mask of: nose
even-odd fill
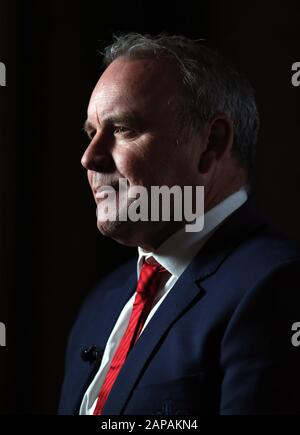
[[[81,159],[81,164],[85,169],[97,172],[109,172],[113,170],[115,166],[109,147],[101,145],[99,140],[94,137],[89,145],[85,151]]]

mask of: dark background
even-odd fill
[[[300,240],[299,171],[299,119],[300,89],[291,85],[291,64],[300,60],[299,15],[296,2],[245,2],[218,0],[187,2],[162,7],[164,3],[142,2],[107,3],[100,1],[29,1],[1,0],[0,5],[0,60],[7,65],[7,87],[0,90],[0,319],[7,326],[7,347],[0,349],[0,413],[32,413],[55,414],[63,372],[65,346],[70,327],[87,292],[103,274],[135,252],[102,237],[96,229],[95,207],[80,160],[87,141],[82,131],[89,96],[99,75],[101,59],[98,53],[102,41],[110,42],[113,33],[122,31],[179,33],[195,38],[205,38],[210,45],[227,55],[239,69],[246,73],[256,90],[262,123],[258,146],[257,171],[254,193],[261,210],[287,235]]]

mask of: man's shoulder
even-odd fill
[[[246,280],[253,287],[279,273],[290,281],[289,271],[291,267],[300,268],[300,247],[297,241],[292,240],[286,236],[271,224],[267,224],[259,233],[245,241],[240,245],[236,251],[232,253],[232,258],[228,258],[228,269],[236,265],[238,269],[236,276],[238,281]]]
[[[114,292],[124,286],[128,282],[132,281],[136,279],[137,257],[135,256],[127,260],[128,261],[123,262],[110,271],[105,274],[99,280],[92,290],[91,289],[86,299],[85,304],[94,305],[92,304],[102,298],[109,297]]]
[[[80,308],[75,321],[73,325],[70,337],[70,343],[87,333],[92,329],[91,325],[97,324],[104,330],[108,322],[107,316],[109,315],[108,309],[117,311],[118,313],[124,299],[124,304],[126,301],[126,297],[129,296],[132,286],[136,279],[136,258],[131,258],[120,265],[115,269],[102,277],[93,289],[89,291],[89,292]]]
[[[115,289],[117,284],[118,287],[122,283],[124,284],[132,275],[136,276],[137,266],[137,256],[134,256],[129,259],[116,266],[111,270],[104,275],[98,282],[94,289],[94,292],[100,291],[101,292],[106,291],[108,292]]]
[[[234,212],[220,228],[217,232],[212,243],[208,242],[208,250],[213,253],[225,252],[224,257],[225,262],[229,265],[233,262],[238,262],[240,266],[247,265],[248,269],[265,269],[272,268],[294,258],[300,258],[300,246],[299,242],[290,238],[280,229],[273,224],[257,206],[255,202],[251,196],[246,203]]]
[[[298,242],[288,237],[270,223],[268,221],[257,233],[246,239],[237,247],[236,251],[233,251],[233,255],[237,255],[241,263],[247,260],[247,265],[270,267],[274,267],[292,259],[300,259],[300,246]]]
[[[257,208],[251,200],[234,213],[218,230],[211,241],[201,250],[196,258],[192,267],[194,276],[199,277],[203,288],[219,299],[224,296],[223,300],[230,305],[236,306],[242,298],[256,289],[264,287],[263,282],[274,282],[274,277],[279,276],[286,281],[287,286],[294,286],[295,271],[300,268],[300,246],[298,242],[288,237],[279,229],[272,224]]]

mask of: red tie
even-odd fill
[[[130,319],[126,330],[115,353],[99,394],[95,409],[93,415],[101,415],[102,410],[113,385],[121,369],[130,350],[138,338],[147,317],[152,307],[153,301],[158,291],[162,276],[162,273],[167,271],[159,264],[152,265],[144,262],[141,269],[137,287],[136,294]]]

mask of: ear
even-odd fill
[[[202,174],[206,173],[210,171],[214,165],[220,161],[227,156],[228,156],[231,151],[232,146],[234,138],[234,131],[233,122],[229,116],[223,113],[217,113],[206,125],[206,147],[201,156],[201,159],[199,163],[199,169]]]

